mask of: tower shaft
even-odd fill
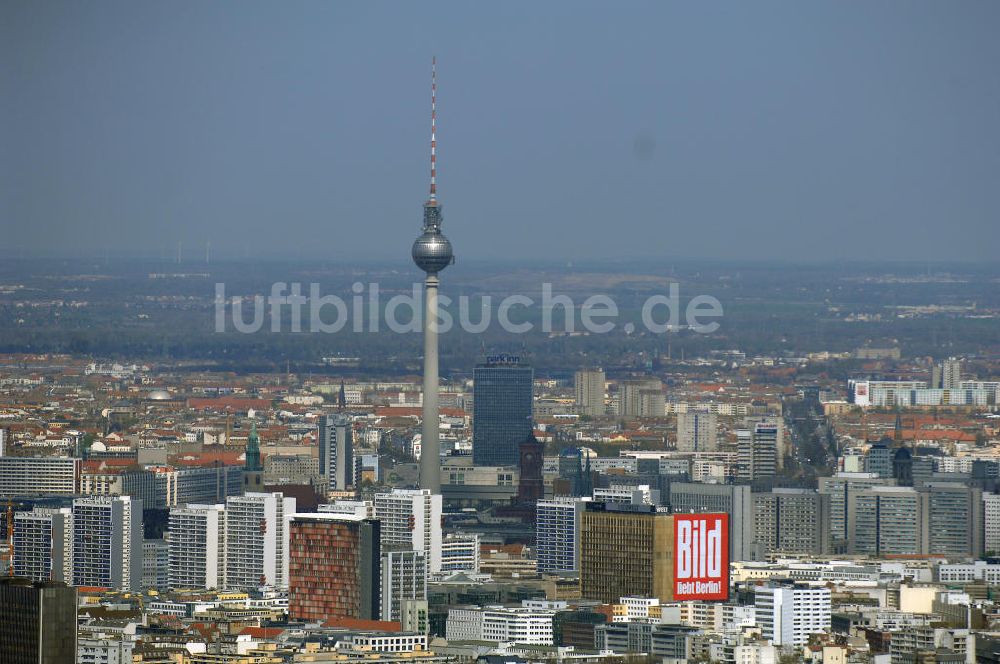
[[[438,346],[438,277],[434,274],[428,274],[425,283],[425,307],[423,324],[424,336],[423,398],[422,411],[422,435],[420,465],[420,488],[428,490],[433,494],[440,494],[440,474],[439,408],[438,401],[439,375]]]

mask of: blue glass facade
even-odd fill
[[[533,373],[532,367],[513,362],[479,364],[474,370],[473,439],[473,460],[475,464],[488,466],[517,465],[519,452],[518,445],[532,433]]]

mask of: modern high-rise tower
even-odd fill
[[[533,369],[515,356],[500,355],[488,358],[486,363],[477,365],[473,373],[473,460],[475,465],[512,466],[518,464],[519,444],[531,437],[533,426]]]
[[[416,266],[426,273],[425,288],[425,307],[423,319],[424,349],[422,452],[420,460],[420,486],[434,494],[440,494],[440,457],[438,391],[438,333],[437,306],[439,278],[438,273],[454,262],[452,246],[440,229],[442,218],[441,207],[436,196],[436,58],[432,62],[431,111],[431,148],[430,193],[423,209],[423,232],[416,240],[412,248],[412,256]]]
[[[72,507],[73,546],[73,586],[93,586],[135,592],[141,589],[142,576],[143,504],[141,500],[125,496],[90,496],[74,499]]]
[[[713,413],[691,412],[677,414],[677,431],[676,450],[687,452],[708,452],[717,450],[717,416]]]
[[[584,369],[576,372],[574,377],[575,403],[581,415],[593,417],[605,415],[605,372],[601,369]]]
[[[320,475],[327,479],[329,489],[343,491],[355,485],[354,468],[353,441],[353,426],[351,420],[342,414],[333,416],[322,416],[319,421],[319,467]]]

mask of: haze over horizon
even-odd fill
[[[210,240],[214,257],[262,256],[407,261],[428,187],[429,59],[436,53],[439,79],[439,194],[444,206],[444,228],[460,261],[500,258],[569,261],[665,256],[801,261],[830,260],[995,261],[1000,234],[1000,97],[997,2],[664,4],[660,3],[246,3],[9,2],[0,8],[0,254],[173,255],[179,241],[193,260]]]

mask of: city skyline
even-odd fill
[[[285,3],[14,3],[0,10],[0,97],[14,113],[0,127],[0,218],[9,227],[0,259],[0,503],[6,507],[0,570],[0,658],[5,663],[291,664],[303,661],[440,664],[668,663],[886,664],[1000,662],[1000,280],[995,115],[1000,106],[998,6],[979,2],[679,4],[412,4]],[[414,191],[427,183],[418,230]]]

